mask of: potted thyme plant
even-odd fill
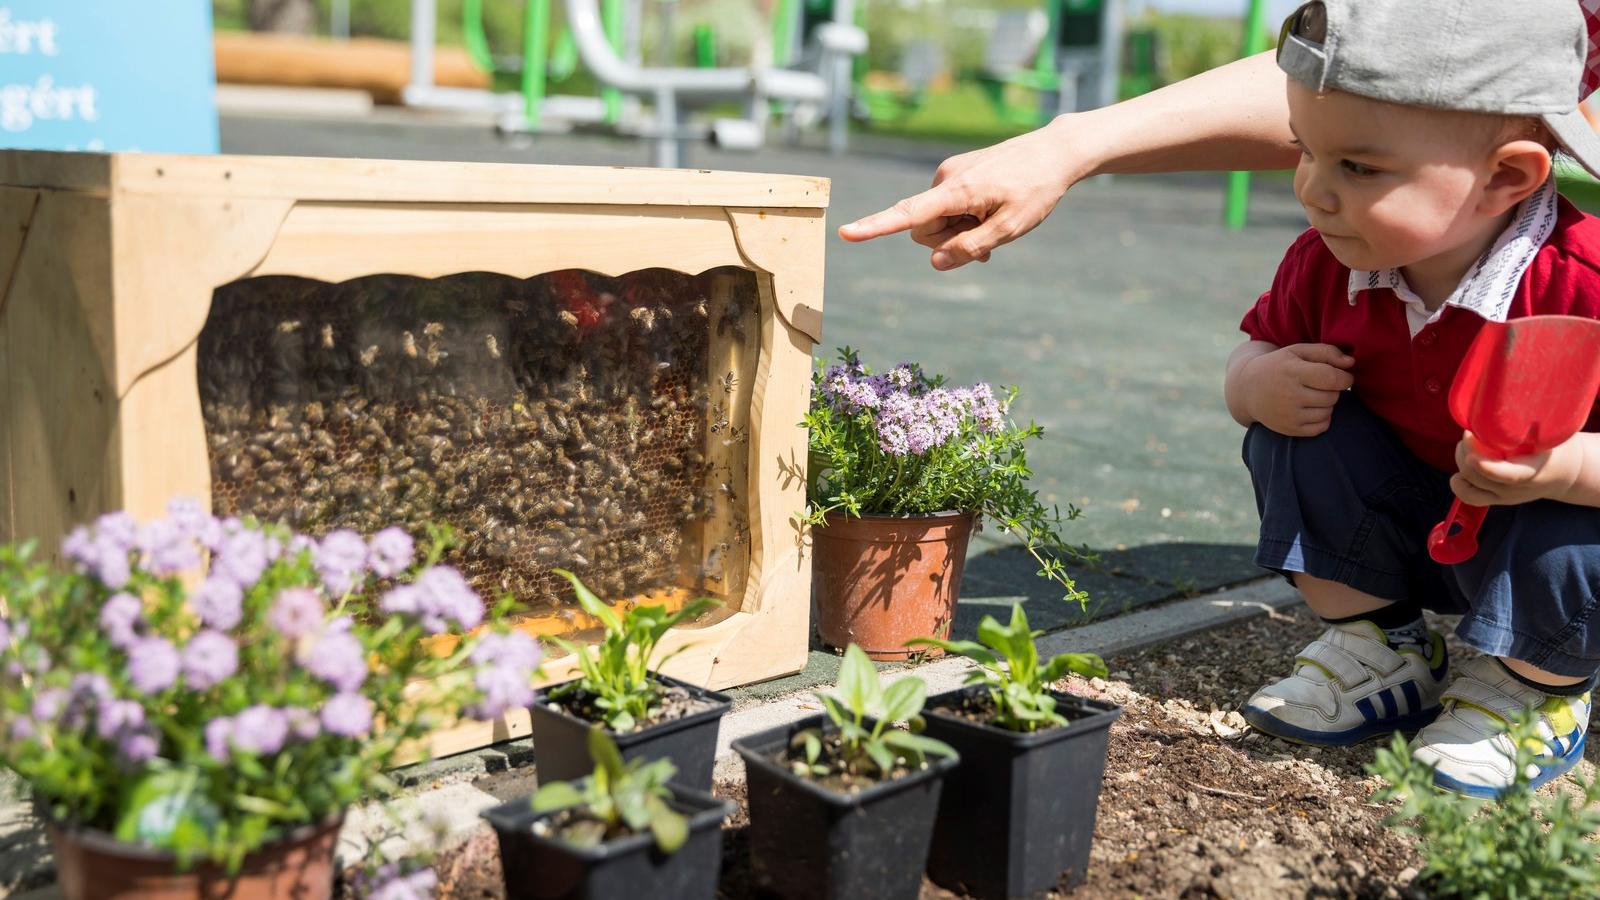
[[[532,797],[513,800],[483,813],[498,835],[506,895],[513,900],[555,900],[569,898],[632,900],[642,895],[663,900],[708,900],[715,895],[721,857],[720,823],[735,808],[728,802],[674,783],[675,767],[669,759],[626,761],[606,732],[597,724],[586,732],[586,743],[593,760],[591,773],[578,780],[545,782]]]
[[[1027,442],[1043,435],[1036,423],[1020,428],[1008,416],[1018,390],[1008,388],[1000,398],[987,383],[960,388],[946,386],[942,376],[930,376],[912,362],[875,375],[848,346],[840,351],[841,363],[815,373],[810,406],[804,421],[809,433],[808,505],[801,519],[811,526],[817,626],[823,640],[835,648],[857,643],[872,659],[888,660],[908,657],[907,640],[922,636],[947,637],[953,620],[969,536],[985,516],[998,529],[1018,537],[1041,566],[1040,575],[1059,583],[1068,599],[1085,602],[1061,560],[1080,554],[1059,537],[1063,518],[1058,508],[1046,507],[1028,487]],[[1079,510],[1069,506],[1065,520],[1076,518]]]
[[[588,733],[592,724],[604,725],[625,760],[672,758],[679,783],[702,790],[711,789],[717,734],[721,719],[733,703],[730,697],[655,672],[667,659],[656,659],[659,642],[673,626],[716,605],[710,598],[695,599],[671,614],[661,605],[638,606],[619,614],[599,598],[571,571],[554,569],[573,586],[579,607],[603,626],[603,638],[591,646],[552,637],[548,639],[576,659],[580,675],[567,682],[539,691],[529,711],[539,781],[571,781],[592,771]]]
[[[1121,714],[1117,706],[1053,690],[1052,685],[1067,674],[1104,677],[1106,664],[1096,654],[1065,653],[1041,661],[1034,640],[1043,633],[1031,630],[1021,604],[1016,604],[1007,626],[986,615],[977,629],[978,642],[917,639],[912,645],[938,647],[976,662],[965,687],[929,699],[926,734],[954,747],[964,762],[947,777],[934,834],[928,874],[938,884],[982,900],[1027,896],[1052,887],[1066,888],[1084,880],[1090,852],[1111,723]]]
[[[823,714],[733,742],[746,766],[750,821],[751,869],[762,890],[785,897],[812,900],[894,900],[918,897],[943,778],[960,761],[952,747],[920,733],[926,685],[919,677],[903,677],[884,688],[864,650],[848,646],[834,693],[817,693]]]
[[[166,517],[141,523],[124,513],[112,513],[72,532],[60,548],[66,570],[34,560],[32,544],[0,548],[0,760],[26,783],[51,835],[63,891],[68,898],[97,897],[158,882],[173,896],[330,896],[335,839],[346,807],[392,788],[384,773],[399,751],[465,710],[484,718],[530,701],[540,649],[526,634],[494,631],[465,639],[446,657],[428,650],[429,637],[496,623],[505,609],[489,610],[456,570],[436,564],[450,537],[434,530],[420,554],[405,531],[388,528],[370,538],[339,530],[317,540],[279,527],[209,516],[193,501],[174,501]],[[407,690],[418,678],[431,681],[429,691]]]

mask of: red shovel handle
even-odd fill
[[[1446,565],[1459,564],[1473,557],[1478,550],[1477,535],[1488,508],[1465,504],[1458,498],[1453,501],[1448,517],[1433,528],[1429,536],[1428,547],[1430,555],[1436,562]]]

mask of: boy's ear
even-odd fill
[[[1481,198],[1480,211],[1487,215],[1496,216],[1508,211],[1534,192],[1548,179],[1552,166],[1551,153],[1543,144],[1534,140],[1520,139],[1504,143],[1492,151],[1490,160],[1491,174]]]

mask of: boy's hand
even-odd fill
[[[1584,454],[1580,441],[1581,434],[1546,452],[1508,459],[1493,458],[1471,433],[1467,432],[1457,446],[1456,457],[1459,472],[1451,478],[1450,485],[1455,494],[1465,503],[1477,506],[1514,505],[1541,499],[1560,499],[1570,492],[1582,474]]]
[[[1243,383],[1245,400],[1250,417],[1273,431],[1287,436],[1308,437],[1323,433],[1330,425],[1332,412],[1342,392],[1353,385],[1354,379],[1349,371],[1355,360],[1334,345],[1307,343],[1287,346],[1249,360],[1239,373]]]

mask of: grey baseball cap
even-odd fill
[[[1587,33],[1582,10],[1573,0],[1319,0],[1302,5],[1285,21],[1277,53],[1278,64],[1289,76],[1317,91],[1338,90],[1382,101],[1439,109],[1541,118],[1564,147],[1588,171],[1600,178],[1600,137],[1578,109],[1580,84],[1586,66]]]

